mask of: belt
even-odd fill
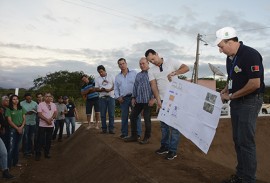
[[[103,96],[99,98],[107,98],[111,96],[106,95],[108,96]]]
[[[132,97],[132,94],[127,94],[129,95],[125,95],[124,97]]]
[[[248,99],[259,98],[263,97],[263,93],[258,93],[256,94],[251,94],[234,99],[237,100],[243,100]]]

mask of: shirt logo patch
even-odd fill
[[[259,71],[259,65],[253,65],[255,66],[251,66],[251,70],[252,72],[256,72]]]
[[[235,73],[242,72],[242,69],[240,68],[236,65],[234,68]]]

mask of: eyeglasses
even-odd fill
[[[161,73],[163,70],[162,64],[163,65],[162,63],[159,67]]]

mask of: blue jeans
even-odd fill
[[[174,128],[161,121],[160,120],[161,124],[161,130],[162,134],[161,141],[161,146],[162,146],[168,149],[168,150],[176,153],[177,152],[177,148],[180,140],[180,132]]]
[[[55,120],[55,127],[53,133],[52,139],[55,140],[57,135],[59,129],[58,141],[59,140],[63,139],[62,138],[63,133],[63,129],[65,121],[65,119],[61,119],[59,120]]]
[[[23,140],[24,150],[24,154],[27,154],[32,153],[33,149],[33,146],[34,142],[33,144],[34,135],[36,131],[36,125],[25,125],[24,129]]]
[[[121,131],[122,135],[128,136],[128,119],[129,111],[129,107],[133,107],[131,105],[131,97],[124,97],[124,102],[120,104],[121,112]],[[142,130],[141,119],[141,115],[139,115],[137,121],[137,135],[140,135],[141,137]]]
[[[113,131],[114,130],[114,126],[115,108],[115,99],[111,97],[107,96],[109,97],[100,97],[99,100],[100,114],[101,116],[102,130],[106,130],[107,132],[106,115],[106,114],[108,110],[109,122],[109,131]]]
[[[10,148],[8,152],[8,165],[9,167],[14,166],[18,163],[19,157],[19,148],[22,137],[22,134],[19,134],[16,129],[12,128],[10,128]]]
[[[36,115],[36,125],[35,129],[36,129],[34,137],[34,150],[36,151],[38,140],[38,135],[39,123],[40,117],[39,119],[38,115]]]
[[[68,137],[75,132],[75,117],[65,117],[66,127],[67,137]],[[71,123],[71,128],[72,128],[70,133],[70,125]]]
[[[262,97],[255,96],[251,98],[245,99],[232,100],[230,104],[231,108],[231,119],[232,123],[233,137],[237,158],[238,163],[236,167],[236,175],[243,178],[244,182],[252,183],[256,183],[256,175],[255,177],[257,167],[256,152],[255,136],[256,124],[256,120],[257,118],[263,102]]]
[[[7,166],[8,162],[8,157],[7,150],[4,143],[0,137],[0,168],[4,169],[2,170],[8,169],[8,164]]]

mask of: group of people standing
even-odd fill
[[[155,102],[160,109],[164,98],[166,87],[173,77],[185,73],[189,71],[189,67],[182,63],[170,60],[161,56],[154,49],[148,49],[145,53],[145,57],[140,59],[139,64],[142,71],[138,73],[134,70],[130,70],[127,66],[126,59],[120,58],[117,62],[121,71],[115,78],[111,75],[107,73],[105,68],[102,64],[97,67],[97,71],[100,75],[94,80],[89,80],[88,75],[84,75],[80,78],[84,83],[81,93],[86,100],[86,110],[88,125],[88,129],[94,127],[98,129],[98,123],[101,118],[101,133],[115,134],[114,129],[115,99],[120,103],[121,115],[121,133],[120,137],[126,142],[135,142],[139,141],[142,144],[147,144],[151,136],[151,108]],[[224,27],[216,32],[216,44],[219,48],[219,51],[227,55],[226,65],[228,76],[227,85],[221,92],[221,100],[230,100],[233,137],[237,159],[236,173],[223,183],[255,183],[257,166],[255,136],[256,120],[263,101],[264,86],[264,69],[262,61],[262,57],[258,51],[239,42],[235,29],[231,27]],[[19,158],[19,147],[21,139],[23,138],[24,152],[25,156],[30,156],[33,151],[33,145],[31,140],[34,133],[37,137],[35,143],[35,147],[36,159],[39,160],[41,155],[41,148],[44,147],[44,154],[45,158],[50,158],[49,151],[50,151],[51,139],[55,139],[58,129],[61,130],[57,141],[61,141],[64,121],[67,125],[72,124],[72,133],[74,132],[75,126],[74,111],[77,115],[74,105],[68,103],[62,104],[67,98],[58,97],[58,104],[53,104],[51,93],[45,93],[43,102],[41,93],[37,95],[38,103],[32,101],[29,94],[25,94],[25,100],[20,103],[17,95],[6,96],[2,97],[1,124],[0,155],[4,178],[14,178],[9,173],[8,169],[12,166],[21,166],[18,162]],[[180,132],[174,128],[161,121],[161,137],[160,148],[155,151],[158,155],[166,154],[166,159],[171,160],[177,157],[177,149],[180,138]],[[140,113],[143,113],[145,124],[145,128],[144,139],[140,139],[142,132]],[[92,109],[94,106],[95,112],[96,123],[92,125],[91,121]],[[131,127],[131,135],[128,137],[128,117],[130,117]],[[107,126],[106,119],[108,111],[109,123]],[[68,137],[70,134],[69,128],[67,129]],[[149,68],[149,61],[153,65]],[[53,134],[54,126],[55,122],[55,131]]]
[[[114,135],[114,122],[115,100],[119,101],[121,112],[121,133],[120,137],[126,142],[138,142],[141,144],[148,144],[151,136],[151,108],[156,102],[159,109],[165,94],[166,87],[171,80],[173,76],[183,74],[189,71],[188,66],[177,61],[172,61],[163,57],[159,56],[157,52],[152,49],[146,51],[145,56],[139,60],[139,64],[141,71],[138,73],[134,70],[128,68],[126,59],[120,58],[117,62],[121,72],[114,77],[107,73],[105,68],[102,64],[97,67],[97,71],[100,75],[94,80],[90,81],[86,75],[81,76],[84,83],[81,93],[86,99],[86,113],[89,119],[91,115],[92,108],[94,107],[96,113],[100,112],[102,128],[101,133],[106,134],[107,132]],[[162,138],[160,148],[155,152],[158,154],[167,154],[166,159],[171,160],[175,158],[180,135],[179,131],[162,122],[161,123]],[[144,136],[141,140],[142,133],[141,114],[143,114],[145,125],[145,131]],[[130,117],[131,135],[128,135],[128,121]],[[108,110],[109,121],[109,125],[106,124],[106,118],[107,112]],[[91,128],[91,124],[89,120],[89,128]],[[154,65],[150,67],[149,62]]]
[[[0,128],[1,126],[0,135],[0,164],[3,171],[3,178],[10,179],[15,177],[9,173],[9,169],[15,166],[19,167],[22,166],[19,162],[19,151],[21,144],[24,157],[27,158],[35,155],[35,160],[40,160],[42,150],[44,150],[44,157],[48,159],[50,156],[51,141],[55,139],[59,130],[58,141],[62,141],[63,126],[66,121],[67,133],[68,138],[75,130],[75,117],[78,117],[74,103],[68,101],[68,97],[58,97],[58,102],[54,104],[52,94],[47,92],[44,96],[40,93],[36,94],[37,102],[33,101],[30,93],[26,93],[24,96],[24,100],[20,102],[18,96],[13,94],[9,96],[3,96],[1,104]],[[70,132],[70,122],[72,125],[72,131]]]
[[[229,179],[224,180],[223,183],[251,183],[256,182],[256,171],[257,167],[255,138],[256,120],[263,101],[263,95],[265,87],[264,80],[264,69],[262,61],[262,57],[258,51],[250,47],[246,46],[239,40],[235,29],[231,27],[224,27],[216,32],[217,39],[215,43],[219,48],[219,51],[223,53],[227,56],[226,66],[228,75],[226,87],[220,92],[222,101],[230,100],[233,137],[237,159],[236,174],[232,175]],[[126,142],[137,142],[142,132],[141,126],[140,115],[143,110],[145,125],[145,129],[144,139],[138,142],[142,144],[148,143],[151,135],[151,115],[150,108],[155,102],[160,109],[161,107],[166,88],[172,77],[189,71],[188,66],[176,61],[171,61],[162,57],[152,49],[145,51],[145,57],[141,58],[139,64],[142,72],[137,73],[133,70],[128,69],[126,59],[120,58],[117,63],[121,71],[114,79],[107,74],[104,66],[98,66],[97,70],[100,75],[95,81],[97,89],[90,90],[83,94],[94,92],[100,92],[101,105],[102,133],[107,133],[106,116],[106,111],[108,107],[110,119],[109,126],[109,133],[113,133],[113,126],[114,102],[113,97],[120,103],[121,113],[121,137]],[[174,128],[161,121],[161,147],[155,152],[158,154],[166,154],[166,159],[171,160],[177,157],[177,149],[180,138],[180,132]],[[128,137],[128,116],[130,108],[131,135]],[[105,101],[111,101],[112,105],[105,105]],[[149,69],[149,62],[154,65]]]

